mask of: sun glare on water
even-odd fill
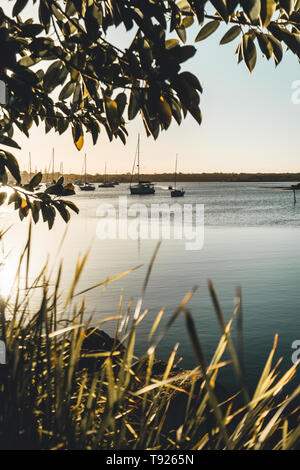
[[[15,264],[11,262],[5,257],[3,253],[1,253],[0,256],[0,294],[3,298],[7,298],[11,291],[16,273],[16,268]]]
[[[10,294],[16,273],[16,266],[12,258],[9,253],[5,253],[4,247],[0,246],[0,296],[5,299]],[[10,187],[1,188],[0,193],[6,192],[7,198],[0,207],[0,220],[2,219],[5,224],[1,223],[0,234],[6,231],[10,224],[6,225],[6,217],[14,212],[13,205],[8,205],[7,202],[10,195],[14,192]],[[2,245],[1,240],[0,241],[1,245]]]

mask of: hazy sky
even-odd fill
[[[150,172],[166,172],[173,171],[176,152],[178,155],[178,170],[184,172],[263,172],[300,171],[299,125],[300,121],[300,105],[292,104],[292,81],[300,80],[299,63],[296,57],[288,51],[280,65],[275,69],[273,59],[269,61],[262,59],[260,51],[255,71],[250,74],[244,63],[237,64],[235,52],[238,40],[219,47],[219,42],[226,29],[220,27],[209,39],[196,44],[197,54],[190,60],[183,64],[182,70],[189,70],[197,75],[204,89],[201,101],[203,121],[201,127],[189,116],[179,127],[174,120],[167,132],[162,132],[157,141],[147,137],[140,117],[129,123],[127,128],[130,134],[126,147],[119,140],[110,143],[103,128],[96,147],[92,145],[91,137],[87,134],[84,148],[79,153],[73,145],[70,131],[61,137],[53,132],[45,135],[43,126],[31,128],[30,140],[18,134],[18,139],[23,151],[16,151],[22,168],[27,170],[29,150],[32,155],[32,165],[43,169],[49,165],[53,145],[55,148],[56,171],[63,160],[65,172],[81,172],[85,151],[88,157],[87,169],[89,173],[103,172],[106,160],[108,172],[127,172],[131,171],[137,140],[137,134],[141,131],[141,171]],[[192,43],[199,29],[197,25],[189,28],[188,43]],[[117,41],[124,41],[124,31],[119,27],[113,35]]]

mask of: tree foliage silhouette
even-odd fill
[[[199,79],[189,71],[182,71],[182,64],[195,55],[196,47],[186,43],[186,29],[197,22],[200,28],[194,42],[203,41],[217,30],[222,22],[228,26],[220,44],[226,44],[239,37],[240,41],[236,52],[239,62],[244,61],[251,73],[255,68],[258,47],[266,59],[274,59],[276,66],[282,61],[284,45],[299,58],[300,54],[300,0],[210,0],[121,0],[14,0],[11,16],[0,9],[0,79],[6,84],[7,102],[2,107],[0,126],[0,180],[4,186],[8,184],[8,171],[16,181],[9,203],[14,203],[22,219],[31,212],[36,223],[40,213],[51,229],[57,210],[67,222],[70,216],[68,209],[79,211],[72,202],[61,199],[65,192],[62,179],[44,192],[34,191],[41,181],[42,174],[35,175],[29,184],[23,185],[17,160],[7,147],[20,148],[13,137],[15,127],[28,136],[33,122],[37,125],[43,123],[47,133],[52,129],[61,134],[71,127],[74,142],[78,150],[83,149],[85,132],[90,134],[95,145],[102,129],[106,131],[110,141],[118,137],[125,145],[127,136],[126,123],[140,114],[148,136],[158,137],[161,130],[167,130],[173,118],[179,125],[188,113],[201,125],[200,96],[202,89]],[[122,49],[108,40],[110,29],[123,25],[128,33],[127,46]],[[35,10],[34,18],[26,18],[26,8],[31,4]],[[0,204],[6,199],[2,194]]]

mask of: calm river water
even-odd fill
[[[243,294],[244,328],[247,372],[250,382],[261,369],[272,344],[275,333],[279,333],[278,357],[283,356],[285,365],[291,365],[292,342],[300,338],[300,194],[298,204],[294,205],[291,191],[274,191],[264,188],[277,184],[261,183],[188,183],[183,185],[186,190],[185,197],[175,201],[180,204],[204,204],[205,223],[203,248],[199,250],[186,250],[185,240],[164,240],[157,255],[143,304],[150,311],[139,327],[137,339],[137,353],[142,351],[151,326],[160,308],[165,307],[163,323],[167,321],[188,291],[194,286],[199,286],[188,305],[194,316],[202,343],[208,358],[212,354],[219,338],[219,330],[207,287],[207,279],[213,281],[227,320],[231,316],[234,306],[235,288],[241,285]],[[95,312],[95,321],[117,313],[121,294],[125,307],[132,297],[135,303],[140,294],[149,262],[157,243],[155,240],[100,240],[97,236],[98,221],[97,210],[104,202],[117,208],[120,196],[128,195],[128,203],[135,202],[146,204],[172,202],[166,183],[157,183],[155,196],[129,196],[128,184],[122,184],[112,189],[96,189],[95,193],[81,192],[77,187],[77,194],[71,198],[80,207],[80,215],[72,215],[61,252],[56,254],[66,226],[64,222],[58,219],[51,232],[42,221],[33,227],[33,242],[31,272],[32,277],[49,257],[49,269],[54,264],[58,269],[59,261],[63,259],[64,294],[72,281],[77,255],[83,255],[90,248],[88,260],[77,290],[84,289],[135,266],[143,264],[141,268],[113,282],[106,287],[90,291],[86,296],[86,313]],[[21,223],[14,212],[3,207],[0,218],[1,228],[14,224],[5,237],[3,245],[4,253],[10,252],[0,276],[2,295],[7,295],[16,267],[16,260],[26,240],[28,223]],[[183,357],[182,365],[189,368],[195,363],[183,317],[179,317],[169,331],[159,348],[159,357],[166,359],[175,343],[180,342],[178,353]],[[109,333],[114,332],[114,325],[112,321],[103,327]]]

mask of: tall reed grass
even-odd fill
[[[241,293],[237,291],[236,305],[231,320],[226,324],[213,284],[208,284],[221,332],[212,360],[207,362],[192,315],[186,306],[195,289],[188,293],[162,329],[160,325],[163,314],[163,309],[156,315],[143,356],[136,358],[135,351],[137,328],[148,313],[143,308],[143,299],[158,247],[150,263],[141,295],[135,307],[132,302],[126,307],[121,300],[117,315],[103,320],[116,322],[114,344],[110,351],[87,351],[84,346],[87,337],[93,334],[94,321],[92,317],[87,318],[84,293],[76,291],[87,257],[77,260],[72,284],[65,296],[61,298],[61,282],[62,264],[50,278],[45,266],[33,281],[28,280],[31,248],[31,231],[21,257],[11,295],[0,301],[0,339],[6,343],[6,365],[0,365],[0,449],[196,449],[227,449],[231,450],[292,449],[299,447],[300,431],[297,404],[300,387],[288,394],[284,390],[295,376],[296,365],[281,374],[273,363],[277,341],[276,337],[254,392],[249,394],[244,376],[243,357]],[[186,326],[198,365],[191,371],[182,371],[175,367],[177,346],[173,350],[160,375],[154,372],[157,346],[179,314],[185,316]],[[218,383],[222,381],[223,367],[232,367],[240,392],[232,396],[220,397]],[[234,320],[238,323],[239,338],[237,350],[231,337]],[[30,310],[30,297],[39,292],[39,308],[34,311]],[[171,416],[181,407],[181,420],[173,426]],[[129,271],[90,287],[96,288],[130,272]],[[21,272],[25,273],[23,277],[25,289],[20,288]],[[226,351],[230,360],[223,359]]]

